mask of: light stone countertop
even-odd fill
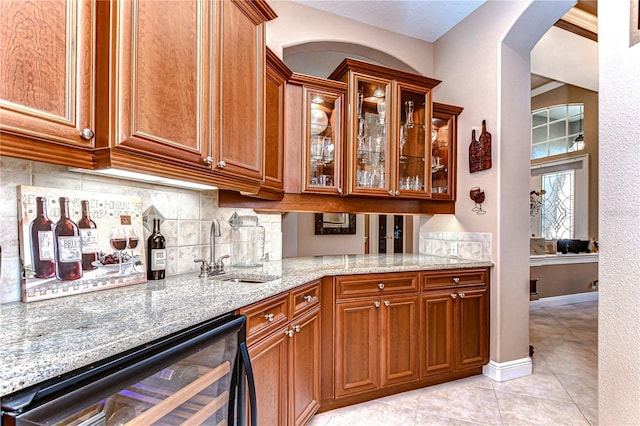
[[[396,255],[359,255],[306,257],[267,262],[262,267],[242,269],[229,268],[226,277],[199,278],[197,274],[187,274],[169,277],[163,280],[78,295],[28,303],[17,302],[0,305],[0,396],[6,395],[152,341],[325,276],[461,268],[490,267],[493,263],[414,254]],[[265,275],[282,277],[262,284],[246,284],[220,281],[229,276],[260,277]]]

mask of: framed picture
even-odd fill
[[[340,213],[315,213],[315,235],[329,235],[336,234],[341,235],[352,234],[356,234],[356,214]]]

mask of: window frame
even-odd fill
[[[585,107],[584,103],[577,102],[573,103],[559,104],[537,109],[531,112],[531,143],[530,160],[539,160],[569,153],[578,152],[584,149],[584,146],[578,150],[570,141],[575,141],[578,135],[584,134],[584,125]],[[565,131],[564,136],[550,139],[550,133],[552,125],[564,122]],[[564,106],[564,118],[551,120],[550,116],[550,111]],[[559,141],[564,139],[564,151],[560,152],[550,153],[552,142]],[[546,139],[534,143],[533,136],[535,130],[546,129]],[[534,125],[534,117],[542,112],[546,112],[546,122],[542,124]],[[578,117],[579,131],[570,133],[571,122],[569,118]],[[534,149],[544,145],[546,149],[546,154],[541,156],[534,157]],[[570,107],[579,107],[581,111],[577,114],[570,114]]]

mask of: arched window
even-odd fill
[[[531,160],[572,152],[584,149],[583,127],[584,109],[584,104],[580,103],[558,105],[537,110],[532,112],[532,137]]]

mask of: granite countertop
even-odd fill
[[[403,255],[361,255],[306,257],[267,262],[262,267],[237,270],[229,268],[226,276],[199,278],[197,274],[187,274],[169,277],[164,280],[37,302],[0,304],[0,328],[2,335],[0,346],[0,397],[85,366],[202,322],[235,310],[325,276],[390,272],[482,267],[492,266],[491,262],[456,259],[424,255],[407,254]],[[282,277],[265,283],[247,284],[221,281],[228,276],[260,277],[264,275]]]

